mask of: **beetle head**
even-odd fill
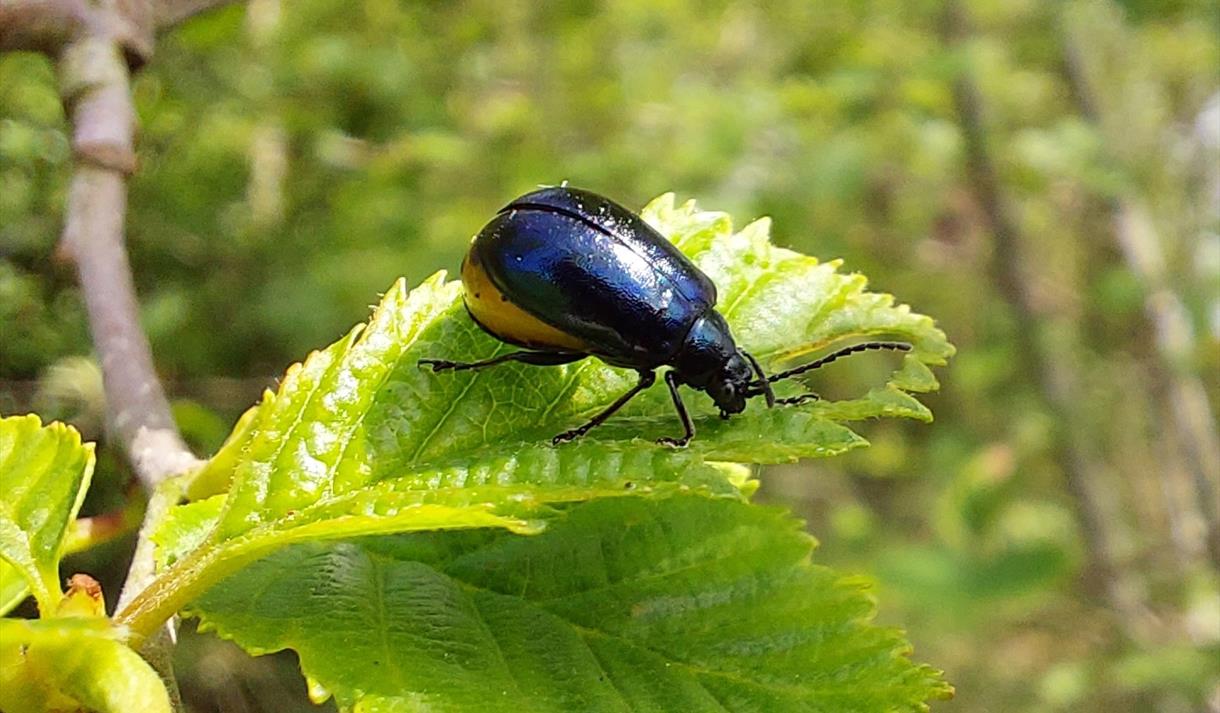
[[[743,411],[748,398],[757,394],[751,387],[754,372],[751,359],[736,347],[727,324],[718,312],[711,310],[694,323],[673,363],[682,382],[708,393],[719,408],[723,418]]]
[[[749,363],[739,353],[734,353],[723,365],[721,369],[713,374],[704,388],[720,409],[721,416],[726,418],[731,414],[739,413],[744,410],[747,399],[751,395],[750,388],[753,372]]]

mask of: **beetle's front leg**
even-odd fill
[[[691,420],[679,393],[676,372],[670,371],[666,373],[665,380],[668,387],[675,407],[684,429],[684,435],[678,438],[663,437],[657,440],[657,443],[677,448],[683,448],[687,446],[694,435],[695,431]]]

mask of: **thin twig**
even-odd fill
[[[1198,373],[1189,366],[1196,347],[1196,338],[1185,301],[1175,288],[1166,263],[1164,242],[1147,209],[1140,201],[1130,196],[1119,196],[1106,199],[1114,236],[1126,263],[1143,287],[1146,319],[1154,326],[1154,342],[1160,360],[1151,367],[1156,372],[1160,398],[1183,444],[1197,499],[1197,511],[1204,521],[1206,549],[1213,567],[1220,572],[1220,504],[1214,479],[1220,472],[1220,442],[1206,388]],[[1064,44],[1066,72],[1077,108],[1102,133],[1106,128],[1101,104],[1090,80],[1086,58],[1074,24],[1066,18]]]
[[[124,245],[127,174],[136,166],[133,148],[134,116],[126,65],[114,44],[102,39],[83,39],[69,46],[60,65],[65,99],[72,112],[76,163],[69,191],[63,245],[76,264],[94,341],[101,362],[110,424],[126,451],[141,482],[150,493],[161,480],[192,467],[196,461],[179,436],[160,382],[155,375],[149,343],[139,324],[133,283]]]
[[[155,31],[168,30],[197,15],[239,1],[235,0],[0,0],[0,50],[19,50],[38,51],[57,58],[71,42],[84,37],[109,37],[122,48],[131,67],[140,66],[150,58],[154,49]]]
[[[1086,402],[1079,381],[1081,349],[1072,324],[1046,324],[1023,271],[1022,246],[1025,240],[1001,189],[1000,180],[988,146],[981,96],[973,78],[964,70],[957,77],[951,90],[965,140],[966,166],[972,190],[981,207],[994,241],[990,269],[1000,292],[1011,305],[1017,322],[1017,347],[1023,361],[1032,365],[1047,403],[1067,431],[1061,458],[1067,487],[1072,496],[1086,545],[1090,571],[1103,585],[1104,596],[1134,639],[1147,639],[1151,617],[1138,592],[1140,588],[1117,562],[1110,514],[1114,509],[1105,488],[1100,456],[1077,406]],[[960,46],[968,34],[964,12],[959,3],[951,2],[947,7],[945,32],[948,43]]]
[[[129,71],[144,64],[153,52],[156,31],[231,0],[0,0],[0,50],[38,50],[60,60],[59,74],[62,97],[72,123],[74,163],[61,246],[74,259],[103,376],[109,427],[125,450],[142,487],[150,494],[149,508],[140,531],[136,552],[119,600],[121,606],[139,594],[156,576],[150,532],[178,500],[179,491],[167,479],[195,467],[199,462],[187,448],[176,427],[164,391],[156,375],[148,341],[138,321],[138,307],[124,240],[128,177],[137,168],[134,149],[135,119]],[[174,626],[172,621],[143,647],[142,653],[164,679],[175,710],[183,709],[171,663]]]
[[[88,36],[75,40],[64,49],[60,65],[61,92],[72,119],[75,164],[69,192],[62,244],[76,264],[95,346],[101,361],[110,427],[121,442],[144,489],[154,494],[161,482],[194,466],[197,462],[180,437],[154,369],[149,344],[139,324],[133,282],[123,240],[128,176],[135,168],[134,140],[135,118],[126,58],[112,38]],[[140,533],[137,551],[120,599],[129,599],[146,587],[155,574],[148,532],[164,508],[150,508]],[[164,636],[153,638],[143,652],[164,680],[176,708],[180,707],[169,647],[172,632],[167,630]]]
[[[120,47],[129,66],[139,67],[152,55],[154,43],[154,26],[148,0],[1,0],[0,5],[0,50],[21,50],[40,51],[52,57],[59,57],[70,44],[85,37],[106,38]]]

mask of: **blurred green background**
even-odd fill
[[[253,0],[193,20],[165,37],[135,82],[141,163],[131,187],[128,237],[147,331],[182,426],[201,454],[216,447],[238,414],[292,362],[346,332],[398,275],[414,283],[441,268],[455,270],[468,240],[505,201],[541,183],[569,180],[635,207],[670,189],[746,221],[770,214],[777,243],[845,263],[939,322],[960,349],[931,404],[935,425],[877,422],[860,426],[874,446],[846,457],[768,470],[760,498],[797,510],[822,542],[818,561],[875,578],[881,620],[908,628],[918,659],[944,668],[959,692],[940,711],[1220,711],[1220,544],[1217,540],[1220,367],[1220,8],[1213,0],[778,1],[769,3],[636,0],[564,3]],[[52,64],[37,55],[0,56],[0,410],[67,419],[103,442],[101,389],[72,267],[56,253],[70,154]],[[290,654],[253,661],[223,642],[187,631],[177,656],[185,695],[195,711],[311,711]],[[877,378],[884,355],[826,369],[818,384],[830,396],[860,390]],[[113,601],[131,544],[127,540],[77,557],[67,566],[100,574]],[[117,507],[129,476],[118,457],[105,449],[88,512]]]

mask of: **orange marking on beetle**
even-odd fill
[[[588,345],[576,337],[569,335],[531,315],[509,301],[491,281],[472,248],[461,266],[461,278],[464,289],[463,299],[470,314],[481,326],[501,340],[533,349],[586,352],[590,351]]]

